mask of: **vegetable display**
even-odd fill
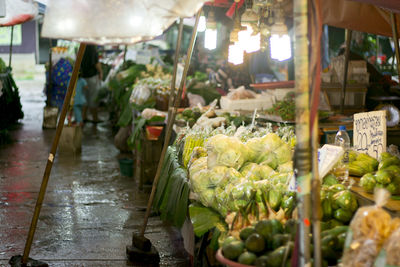
[[[400,195],[400,159],[386,152],[382,152],[380,158],[380,163],[374,159],[373,165],[366,165],[371,167],[368,172],[359,172],[363,174],[360,180],[360,186],[368,192],[372,193],[375,188],[385,188],[393,195]],[[366,156],[365,154],[358,154]]]

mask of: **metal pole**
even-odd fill
[[[311,223],[310,219],[311,207],[311,197],[310,193],[311,183],[311,160],[310,123],[309,68],[308,26],[308,0],[294,0],[294,17],[295,47],[294,59],[295,67],[296,109],[296,125],[297,143],[295,151],[295,160],[296,178],[298,186],[298,206],[299,220],[298,243],[298,266],[310,266],[310,229]]]
[[[345,53],[344,72],[342,86],[341,94],[341,98],[340,113],[343,114],[344,110],[345,97],[346,91],[347,82],[348,68],[349,58],[350,52],[350,48],[352,36],[352,30],[348,29],[346,29],[346,42]]]
[[[391,20],[393,36],[394,43],[395,49],[397,68],[398,74],[400,79],[400,53],[398,35],[397,22],[397,18],[395,13],[392,12],[390,15],[391,16]]]
[[[32,243],[44,198],[53,163],[64,124],[66,115],[68,110],[73,90],[77,80],[79,70],[86,46],[87,45],[81,43],[78,52],[72,73],[71,78],[69,82],[62,109],[58,123],[55,135],[48,158],[39,193],[37,200],[28,235],[26,242],[22,260],[22,264],[26,264],[28,260],[29,255]]]
[[[127,45],[125,45],[124,48],[123,62],[124,64],[126,61],[126,57],[127,49]]]
[[[49,61],[48,84],[47,93],[46,106],[50,106],[52,90],[52,55],[52,41],[53,40],[49,39]]]
[[[313,236],[313,250],[314,266],[318,267],[322,266],[321,242],[321,223],[320,221],[322,216],[321,207],[320,193],[321,187],[321,183],[319,175],[318,164],[319,135],[318,118],[318,112],[313,123],[312,136],[311,140],[312,144],[312,192],[312,197],[311,202],[313,207],[312,216],[312,220],[313,228],[312,226]]]
[[[176,79],[178,63],[181,46],[181,42],[183,34],[183,18],[181,18],[179,23],[177,43],[175,51],[174,60],[173,73],[171,81],[169,102],[168,103],[169,108],[168,111],[168,120],[167,124],[171,123],[170,122],[172,108],[175,100],[176,83]]]
[[[11,26],[11,37],[9,51],[9,67],[11,68],[12,55],[13,41],[14,26]]]
[[[172,132],[172,127],[174,122],[177,109],[179,106],[182,93],[190,63],[194,46],[195,41],[197,36],[197,29],[200,16],[201,12],[201,8],[196,15],[196,18],[188,50],[183,73],[179,89],[176,95],[174,103],[174,107],[170,109],[169,113],[171,114],[171,118],[168,121],[167,128],[162,151],[158,165],[156,174],[153,182],[151,194],[148,202],[147,209],[145,215],[143,225],[139,236],[144,236],[147,224],[155,194],[163,163]]]

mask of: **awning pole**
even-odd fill
[[[346,91],[347,82],[348,70],[349,61],[350,49],[351,42],[352,36],[352,30],[348,29],[346,29],[346,41],[345,54],[344,71],[342,85],[341,96],[340,113],[343,114],[344,112],[345,97]]]
[[[11,37],[9,51],[9,67],[11,68],[12,55],[13,41],[14,26],[11,26]]]
[[[295,0],[293,12],[294,16],[295,48],[294,56],[296,99],[296,127],[297,143],[294,156],[295,168],[297,171],[296,178],[298,186],[298,209],[299,219],[298,244],[298,266],[310,266],[310,253],[311,201],[311,153],[310,130],[310,115],[309,56],[308,23],[308,0]]]
[[[395,49],[397,68],[399,78],[400,80],[400,54],[398,36],[397,21],[396,14],[392,12],[390,15],[391,17],[392,30],[393,34],[393,38]]]
[[[192,33],[192,34],[186,57],[185,64],[179,88],[174,100],[174,105],[169,107],[169,115],[166,132],[163,147],[157,168],[156,174],[153,181],[152,190],[149,198],[145,215],[142,227],[139,235],[143,237],[147,226],[148,218],[149,218],[158,183],[161,173],[162,166],[169,143],[172,132],[173,123],[174,123],[177,110],[179,106],[182,95],[184,85],[185,85],[186,78],[190,63],[193,52],[195,41],[197,37],[197,31],[199,20],[202,10],[201,8],[196,15],[196,18]],[[171,84],[171,90],[175,88],[175,84]],[[175,52],[178,53],[178,51]]]
[[[83,56],[87,44],[81,43],[79,49],[73,69],[71,77],[69,82],[62,109],[50,151],[44,173],[40,189],[36,203],[27,239],[25,245],[24,251],[22,259],[22,265],[27,264],[31,248],[32,243],[37,226],[37,224],[42,206],[48,183],[51,171],[55,157],[59,141],[63,128],[70,103],[71,98],[73,93],[78,76],[78,74]]]

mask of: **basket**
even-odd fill
[[[243,110],[252,111],[256,109],[259,110],[267,109],[271,108],[275,101],[273,96],[265,96],[258,94],[257,93],[257,97],[252,99],[246,99],[232,100],[224,96],[221,97],[220,102],[221,109],[229,111],[236,110]]]
[[[232,261],[224,257],[222,253],[222,249],[220,248],[219,248],[216,254],[216,259],[221,263],[227,266],[232,267],[255,267],[250,265],[241,264],[237,262]]]

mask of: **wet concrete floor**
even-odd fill
[[[113,146],[113,137],[108,124],[104,122],[96,125],[88,122],[83,128],[82,154],[76,156],[69,154],[57,154],[53,167],[30,256],[35,259],[43,260],[51,266],[137,266],[126,261],[125,246],[131,243],[132,233],[140,228],[144,215],[144,208],[147,204],[148,194],[139,191],[133,178],[120,176],[117,158],[120,152]],[[42,130],[42,122],[44,99],[42,93],[43,81],[39,80],[16,82],[19,86],[25,117],[12,135],[15,142],[0,149],[0,266],[8,266],[8,261],[12,255],[22,254],[46,162],[55,130]],[[161,259],[160,266],[190,266],[188,257],[183,248],[182,240],[179,231],[162,223],[158,217],[150,217],[146,235],[159,250]]]

